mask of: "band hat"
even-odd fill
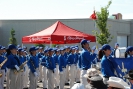
[[[21,47],[20,49],[19,47],[18,52],[24,52],[24,51]]]
[[[94,46],[90,49],[95,50],[96,48],[96,46]]]
[[[119,46],[119,44],[117,43],[115,43],[115,46]]]
[[[89,68],[91,69],[88,69],[86,74],[83,76],[86,78],[88,78],[92,76],[100,74],[99,73],[99,71],[94,68]]]
[[[12,44],[11,43],[8,47],[9,50],[16,49],[18,48],[14,45]]]
[[[111,50],[111,46],[107,44],[104,44],[101,49],[102,50]]]
[[[37,49],[36,47],[32,46],[29,50],[29,52],[34,51],[38,50]]]
[[[133,46],[128,46],[126,50],[126,52],[128,52],[131,51],[129,52],[133,51]]]
[[[133,70],[130,70],[127,75],[123,76],[128,79],[133,80]]]
[[[84,40],[81,40],[80,44],[81,42],[81,45],[86,43],[90,43],[90,40],[82,39]]]
[[[130,86],[124,81],[120,78],[116,77],[110,77],[108,81],[107,82],[110,87],[113,87],[125,89],[130,89]]]
[[[48,51],[54,51],[54,49],[53,48],[49,48]]]

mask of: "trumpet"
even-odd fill
[[[19,66],[20,70],[18,72],[15,68],[14,73],[17,74],[20,72],[23,72],[24,70],[24,66],[28,61],[29,60],[26,61]]]
[[[0,64],[0,68],[2,68],[2,67],[6,62],[8,59],[8,58],[4,56],[5,60]],[[2,75],[4,74],[0,73],[0,77],[2,77]]]

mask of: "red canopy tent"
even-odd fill
[[[40,44],[44,43],[48,44],[52,43],[53,44],[65,44],[78,43],[83,39],[91,40],[91,42],[95,42],[96,40],[95,36],[84,33],[69,27],[59,21],[56,22],[56,23],[49,27],[41,31],[34,34],[28,36],[24,36],[22,39],[22,43],[36,43]]]

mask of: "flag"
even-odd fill
[[[94,9],[92,16],[91,14],[90,19],[95,20],[97,19],[96,14]]]
[[[129,80],[124,78],[124,77],[128,72],[129,70],[133,69],[133,63],[132,65],[133,61],[133,58],[114,58],[112,62],[115,67],[115,72],[117,77],[121,78],[126,82],[132,87],[131,89],[133,89],[133,85],[131,84]]]

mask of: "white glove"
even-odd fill
[[[56,71],[56,69],[54,69],[54,74]]]
[[[34,72],[35,77],[39,77],[38,76],[37,72]]]
[[[17,70],[18,72],[20,69],[16,64],[15,66],[15,67]]]
[[[62,72],[59,73],[62,74],[63,74],[63,70]]]

